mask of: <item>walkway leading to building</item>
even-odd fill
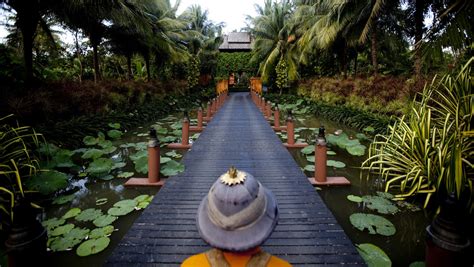
[[[196,212],[201,200],[207,193],[213,182],[232,165],[253,175],[265,186],[272,190],[276,196],[280,211],[279,223],[270,238],[263,246],[264,250],[285,259],[295,266],[342,266],[365,265],[351,242],[292,157],[251,100],[248,93],[236,93],[231,95],[183,159],[186,168],[185,172],[168,180],[163,188],[158,192],[153,201],[136,221],[108,259],[106,265],[111,266],[177,266],[189,256],[209,249],[208,245],[200,239],[195,223]]]

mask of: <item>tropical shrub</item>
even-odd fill
[[[251,76],[255,75],[257,71],[258,67],[256,63],[252,63],[250,62],[252,54],[248,52],[239,52],[229,53],[221,52],[218,56],[217,62],[216,79],[218,80],[222,78],[227,78],[230,72],[244,72]]]
[[[440,79],[433,79],[432,83],[426,86],[422,93],[414,99],[410,113],[398,119],[393,125],[389,126],[389,133],[385,135],[377,135],[371,145],[369,158],[362,164],[362,168],[382,178],[386,182],[385,191],[392,191],[397,199],[403,199],[421,193],[426,193],[425,208],[431,195],[436,192],[444,194],[454,192],[459,199],[467,195],[469,200],[468,204],[472,210],[473,179],[474,132],[471,125],[473,118],[474,103],[473,82],[471,72],[471,65],[474,59],[471,59],[459,73],[446,75]]]

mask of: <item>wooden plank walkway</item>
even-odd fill
[[[177,266],[189,256],[209,249],[208,245],[200,239],[195,223],[196,211],[201,200],[207,193],[213,182],[232,165],[252,174],[265,186],[272,190],[276,196],[280,211],[279,223],[271,236],[263,246],[265,250],[287,260],[295,266],[355,266],[365,265],[353,245],[292,157],[253,103],[247,93],[236,93],[231,95],[226,103],[219,111],[183,159],[186,168],[185,172],[168,180],[163,188],[158,192],[153,201],[136,221],[109,257],[106,266]]]

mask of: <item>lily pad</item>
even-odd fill
[[[98,178],[102,180],[107,181],[114,179],[114,176],[109,174],[110,175],[106,175],[98,176]]]
[[[70,202],[75,199],[75,194],[71,194],[69,195],[65,195],[57,197],[52,201],[52,204],[56,204],[61,205]]]
[[[146,157],[142,157],[134,161],[135,167],[135,171],[139,173],[146,174],[148,173],[148,158]]]
[[[118,163],[114,163],[113,167],[112,165],[112,170],[122,168],[126,166],[126,163],[124,162],[116,162]]]
[[[315,166],[313,165],[306,165],[304,168],[304,170],[310,172],[314,172],[315,170]]]
[[[348,200],[353,202],[360,203],[363,201],[362,197],[354,195],[348,195],[347,198]]]
[[[84,159],[95,159],[100,158],[103,154],[104,156],[104,151],[102,150],[97,149],[93,148],[86,151],[81,157]]]
[[[103,154],[110,154],[116,151],[117,149],[118,148],[114,146],[110,146],[108,147],[107,147],[101,150],[105,153]]]
[[[160,171],[162,174],[169,177],[169,176],[173,176],[185,171],[185,166],[177,161],[172,160],[163,165]]]
[[[114,129],[120,129],[121,126],[120,123],[109,123],[108,126]]]
[[[113,233],[114,229],[114,226],[110,225],[107,225],[107,226],[99,228],[94,229],[90,232],[89,237],[91,239],[96,239],[102,237],[108,236]]]
[[[68,237],[57,237],[59,238],[54,238],[50,244],[49,247],[52,251],[56,252],[63,251],[67,251],[72,249],[75,245],[79,244],[82,240],[70,238]]]
[[[368,126],[364,128],[363,131],[372,133],[373,132],[375,131],[374,127],[370,126]]]
[[[392,262],[388,256],[382,249],[375,245],[369,243],[366,243],[362,244],[356,245],[356,247],[359,253],[369,267],[375,267],[384,266],[388,267],[392,266]]]
[[[129,199],[125,199],[127,200],[122,200],[114,204],[112,208],[109,209],[107,213],[110,215],[115,216],[122,216],[127,214],[133,211],[134,210],[137,203],[135,200]]]
[[[66,149],[60,149],[52,156],[51,163],[54,167],[65,168],[69,168],[75,166],[71,158],[74,154],[74,152]]]
[[[78,221],[84,222],[87,221],[92,221],[96,219],[103,214],[101,210],[92,208],[88,208],[90,209],[83,210],[79,215],[77,215],[75,219]]]
[[[85,136],[83,139],[83,143],[88,146],[92,146],[97,144],[98,143],[98,139],[92,136]]]
[[[376,194],[381,197],[388,199],[393,199],[394,197],[393,195],[387,192],[385,192],[377,191]]]
[[[313,162],[314,164],[315,160],[315,156],[306,156],[306,160],[310,162]]]
[[[68,186],[68,176],[64,173],[56,171],[44,171],[26,180],[26,185],[29,189],[38,191],[42,194],[47,195],[55,192]]]
[[[179,154],[174,150],[166,153],[165,154],[165,155],[170,157],[177,158],[181,158],[182,156],[183,155]]]
[[[314,145],[310,145],[306,147],[301,150],[301,153],[308,155],[310,154],[314,154],[315,148],[315,146]]]
[[[106,198],[101,198],[96,200],[96,205],[98,206],[106,204],[108,201],[108,199]]]
[[[55,217],[51,218],[42,222],[42,224],[46,229],[47,227],[48,231],[52,230],[52,229],[64,224],[65,222],[65,220],[61,218],[58,218]]]
[[[167,137],[160,138],[160,142],[163,144],[175,142],[177,139],[177,137],[175,136],[165,136]]]
[[[398,212],[399,210],[395,204],[394,204],[389,200],[385,198],[378,196],[374,196],[366,195],[368,196],[363,196],[363,200],[367,208],[374,210],[375,210],[379,213],[384,214],[394,214]]]
[[[355,213],[350,216],[350,221],[352,225],[361,231],[364,231],[364,228],[368,230],[370,234],[378,234],[386,236],[391,236],[395,234],[396,230],[394,225],[388,220],[378,215],[359,213]]]
[[[113,145],[111,141],[109,140],[100,140],[98,143],[99,146],[104,149],[112,146]]]
[[[91,239],[84,242],[77,248],[76,253],[77,255],[82,257],[84,256],[88,256],[94,254],[96,254],[102,251],[109,245],[110,241],[111,240],[107,237],[100,237],[102,238],[95,239]]]
[[[49,235],[54,236],[59,236],[64,234],[70,231],[75,227],[74,224],[64,224],[66,225],[59,226],[55,228],[50,232],[48,232]]]
[[[332,155],[330,156],[335,155],[336,155],[336,152],[329,150],[325,153],[328,155]]]
[[[129,178],[133,176],[135,174],[132,172],[122,172],[118,174],[117,177],[120,178]]]
[[[146,157],[147,157],[148,153],[146,150],[142,150],[140,151],[139,151],[129,156],[130,159],[135,162],[136,161],[141,158]]]
[[[81,213],[81,209],[79,208],[73,208],[71,209],[62,216],[63,219],[67,219],[75,217],[80,213]]]
[[[359,140],[370,140],[365,134],[361,133],[357,133],[356,136]]]
[[[343,168],[346,167],[346,164],[340,161],[332,160],[327,160],[326,165],[329,167],[339,168]]]
[[[426,266],[425,262],[421,261],[415,261],[417,262],[413,262],[407,267],[424,267]]]
[[[114,163],[111,159],[105,158],[98,158],[89,164],[88,168],[85,170],[89,173],[98,176],[105,174],[108,174],[112,169],[114,165]]]
[[[355,145],[346,147],[346,151],[347,150],[349,154],[356,156],[361,156],[365,155],[366,147],[367,146],[362,145],[358,144],[360,145]]]
[[[154,197],[146,194],[142,194],[144,195],[140,195],[134,198],[134,199],[136,202],[137,203],[143,202],[145,201],[150,202],[153,198]]]
[[[103,227],[112,224],[116,219],[117,221],[117,217],[106,214],[104,214],[93,221],[93,224],[98,227]]]
[[[172,160],[171,158],[167,157],[160,157],[160,164],[164,164]]]
[[[156,130],[157,134],[161,135],[165,135],[169,132],[168,131],[166,128],[161,127],[160,128],[156,128]]]
[[[116,129],[111,129],[113,130],[109,130],[107,133],[108,136],[113,139],[117,139],[121,137],[123,134],[123,132]]]

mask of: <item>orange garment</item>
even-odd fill
[[[246,267],[247,262],[250,260],[251,256],[261,250],[258,248],[247,252],[239,253],[223,252],[225,259],[229,263],[231,267]],[[215,267],[210,265],[205,253],[194,255],[186,259],[181,265],[181,267]],[[284,260],[279,258],[275,256],[272,256],[266,266],[269,267],[291,267],[291,264],[290,264]]]

